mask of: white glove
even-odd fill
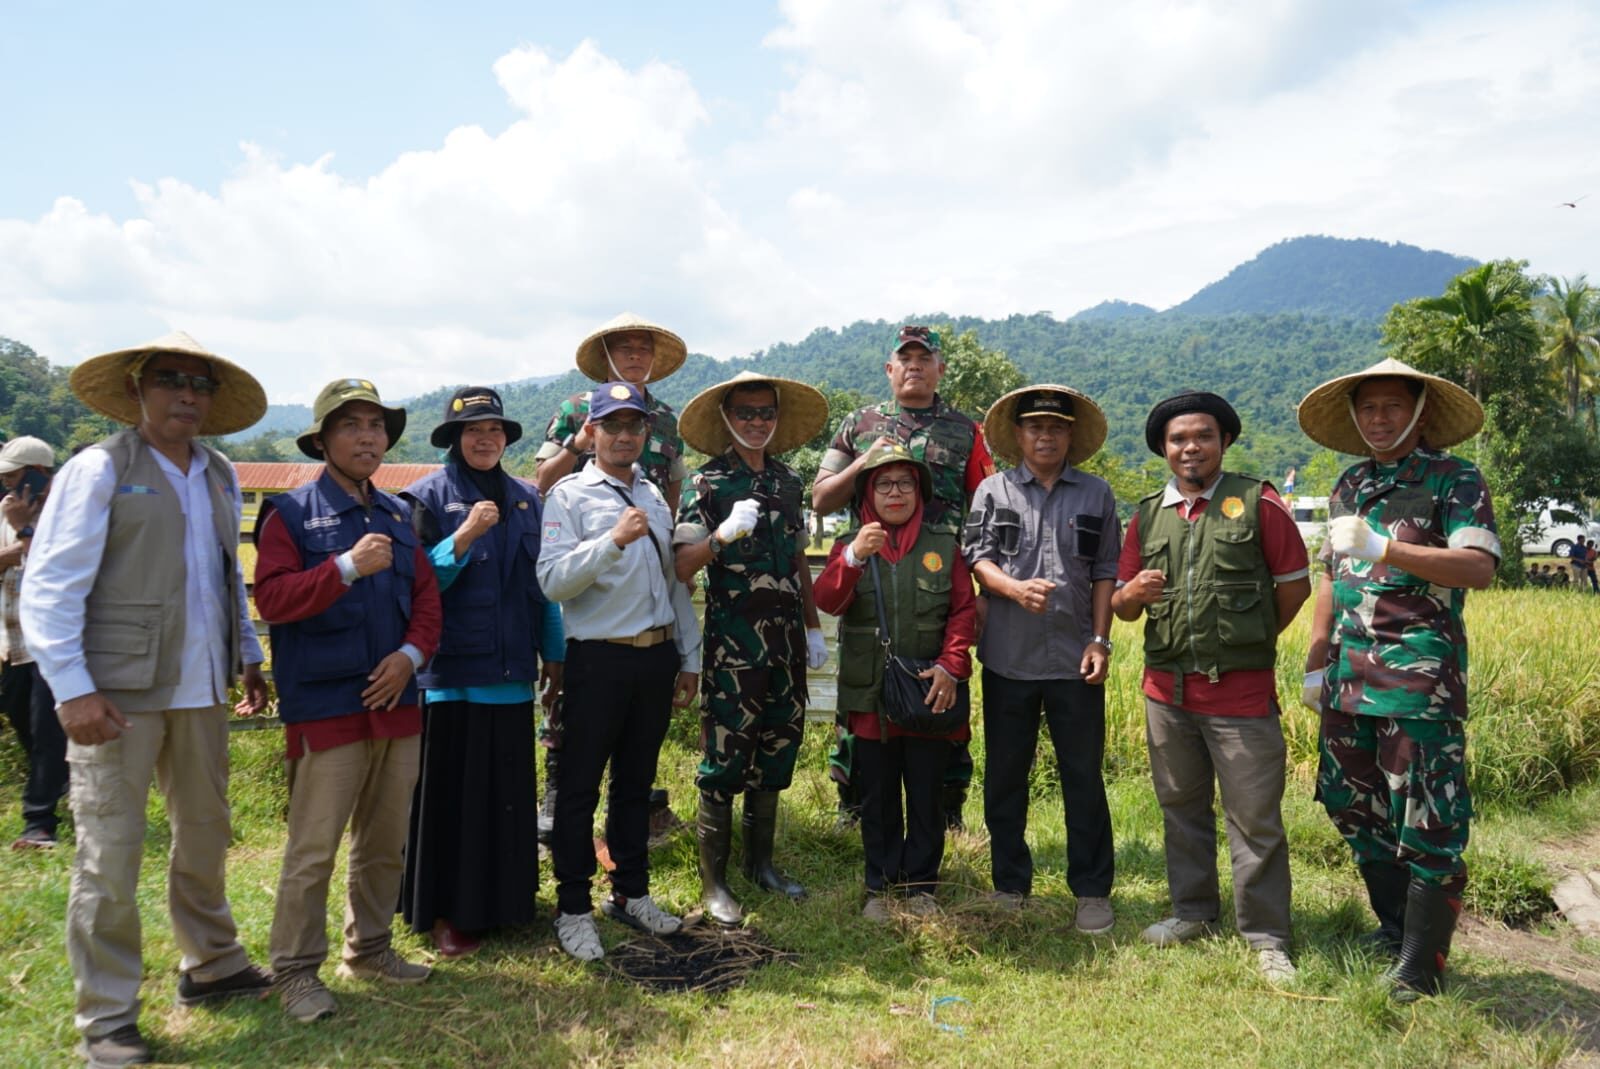
[[[1321,712],[1321,698],[1324,682],[1324,670],[1304,673],[1301,698],[1302,702],[1306,707],[1314,712]]]
[[[813,628],[806,630],[807,644],[807,664],[809,669],[820,669],[825,663],[827,659],[827,651],[823,632],[819,629]]]
[[[718,526],[716,533],[717,539],[724,544],[728,544],[752,533],[758,521],[759,505],[755,499],[743,499],[733,505],[730,515]]]
[[[1329,525],[1329,540],[1334,553],[1353,557],[1361,560],[1374,562],[1381,561],[1385,555],[1389,539],[1371,529],[1361,516],[1349,515],[1333,519]]]

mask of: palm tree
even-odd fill
[[[1577,421],[1581,404],[1586,400],[1592,426],[1594,421],[1596,388],[1600,385],[1600,292],[1588,284],[1585,275],[1581,274],[1570,280],[1548,278],[1550,292],[1539,298],[1538,307],[1544,327],[1546,346],[1542,355],[1563,388],[1568,418]]]
[[[1496,390],[1500,378],[1538,351],[1539,336],[1531,305],[1533,284],[1518,262],[1496,261],[1465,272],[1452,279],[1441,296],[1417,299],[1397,308],[1385,324],[1385,342],[1399,345],[1409,363],[1458,378],[1480,402]]]

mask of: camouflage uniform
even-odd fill
[[[859,409],[844,418],[820,463],[821,473],[837,473],[865,453],[881,436],[903,441],[913,456],[929,465],[933,480],[933,498],[925,504],[923,522],[931,530],[954,534],[959,539],[967,508],[966,471],[979,429],[969,417],[944,403],[936,393],[932,407],[924,410],[907,410],[894,399]],[[854,738],[846,729],[844,712],[840,710],[836,723],[836,743],[829,756],[830,776],[843,787],[850,785]],[[964,792],[973,777],[973,764],[967,742],[957,743],[946,771],[946,784],[954,791]],[[852,503],[851,520],[860,525]],[[984,475],[994,474],[991,463]]]
[[[1326,545],[1319,557],[1332,579],[1334,619],[1325,678],[1317,794],[1360,863],[1402,861],[1416,877],[1459,893],[1467,878],[1461,855],[1467,844],[1472,809],[1465,776],[1465,721],[1467,714],[1467,641],[1462,619],[1466,590],[1432,584],[1388,564],[1334,556]],[[1442,548],[1470,547],[1501,555],[1491,502],[1480,472],[1470,463],[1421,445],[1395,464],[1359,463],[1343,473],[1330,499],[1330,516],[1361,515],[1373,529],[1397,541]]]
[[[702,689],[702,759],[696,779],[700,790],[722,805],[744,790],[778,791],[790,785],[804,726],[806,641],[804,636],[801,577],[794,560],[803,547],[802,481],[792,468],[769,456],[762,471],[753,471],[732,450],[705,463],[689,480],[679,510],[673,544],[693,544],[704,540],[728,517],[736,501],[754,498],[762,507],[753,533],[716,550],[706,570]]]

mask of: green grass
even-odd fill
[[[1291,841],[1299,986],[1281,993],[1259,981],[1247,948],[1234,936],[1162,952],[1137,943],[1138,928],[1163,916],[1167,905],[1159,813],[1149,790],[1137,701],[1137,633],[1123,627],[1111,692],[1110,786],[1118,856],[1115,938],[1093,939],[1072,933],[1059,805],[1041,775],[1029,831],[1038,870],[1035,899],[1020,916],[993,914],[979,900],[989,885],[987,847],[980,833],[952,837],[945,866],[944,916],[877,928],[860,920],[860,840],[832,828],[832,788],[821,772],[826,730],[812,727],[780,823],[779,858],[812,892],[798,905],[759,895],[739,876],[732,881],[762,933],[795,957],[755,972],[747,986],[720,996],[646,994],[601,967],[582,967],[561,956],[544,924],[494,937],[475,958],[440,965],[427,985],[383,990],[326,977],[341,1003],[339,1016],[309,1028],[288,1022],[274,1001],[191,1012],[174,1008],[177,955],[164,914],[165,823],[156,799],[139,895],[145,924],[144,1030],[164,1060],[197,1065],[507,1066],[514,1065],[966,1065],[1555,1066],[1571,1045],[1539,1008],[1584,1004],[1584,993],[1527,966],[1460,952],[1447,995],[1403,1009],[1385,999],[1379,965],[1354,951],[1350,938],[1370,923],[1356,875],[1311,790],[1316,727],[1297,706],[1285,714],[1293,767],[1284,811]],[[1537,863],[1537,844],[1587,830],[1600,812],[1600,791],[1593,786],[1600,705],[1592,648],[1600,606],[1533,592],[1473,596],[1474,718],[1468,728],[1481,804],[1470,857],[1472,909],[1524,922],[1548,910],[1548,873]],[[66,848],[50,854],[5,854],[0,867],[0,1020],[5,1021],[5,1065],[72,1065],[71,979],[61,944],[70,855]],[[242,732],[233,739],[236,843],[229,862],[230,894],[247,948],[264,961],[283,834],[284,785],[278,732]],[[688,910],[699,899],[693,844],[685,835],[654,854],[653,892],[669,906]],[[681,816],[692,811],[693,725],[682,717],[661,756],[661,778]],[[3,828],[15,830],[21,767],[9,732],[0,743]],[[1297,684],[1305,625],[1292,628],[1283,654]],[[962,996],[940,1016],[964,1032],[942,1031],[927,1019],[931,999]],[[608,946],[627,937],[613,923],[600,922]],[[402,932],[401,949],[423,955],[423,941]],[[969,826],[982,828],[976,795],[965,809]],[[554,901],[546,864],[540,902]],[[340,909],[329,917],[335,947]]]

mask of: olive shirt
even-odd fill
[[[1345,713],[1431,720],[1464,720],[1467,715],[1467,639],[1462,617],[1466,589],[1436,585],[1388,564],[1335,555],[1326,542],[1318,558],[1332,579],[1334,619],[1324,685],[1332,707]],[[1476,548],[1500,559],[1501,551],[1489,493],[1479,470],[1471,463],[1419,444],[1409,455],[1389,465],[1367,460],[1350,467],[1339,479],[1330,498],[1330,518],[1359,514],[1371,529],[1400,542],[1440,548]]]
[[[1025,465],[987,477],[975,491],[965,527],[962,553],[970,567],[987,560],[1013,579],[1045,578],[1056,582],[1043,615],[1032,613],[1011,599],[991,596],[987,620],[979,640],[979,658],[985,667],[1013,680],[1082,679],[1080,668],[1085,647],[1093,632],[1092,584],[1116,578],[1122,533],[1113,492],[1105,480],[1067,465],[1048,491]]]

